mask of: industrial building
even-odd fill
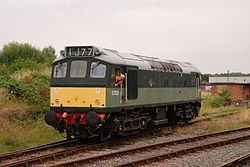
[[[235,77],[231,76],[223,77],[219,76],[221,77],[209,77],[209,83],[211,83],[211,96],[216,95],[224,88],[225,88],[229,91],[231,95],[232,101],[249,101],[250,99],[250,76],[243,76]]]

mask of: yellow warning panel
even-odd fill
[[[50,90],[50,103],[51,107],[60,107],[61,105],[64,107],[91,107],[89,106],[102,108],[106,106],[106,88],[102,88],[96,87],[97,88],[92,88],[64,87],[51,87]]]

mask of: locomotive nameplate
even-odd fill
[[[70,57],[81,56],[79,57],[84,56],[92,56],[94,55],[93,52],[94,54],[93,49],[95,49],[91,46],[71,46],[69,47],[65,47],[65,50],[66,56]]]

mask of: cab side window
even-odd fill
[[[66,77],[67,67],[67,62],[63,62],[65,63],[59,63],[54,67],[53,76],[55,78],[65,78]]]
[[[106,74],[106,65],[102,64],[99,62],[92,62],[91,64],[90,77],[93,78],[105,78]]]

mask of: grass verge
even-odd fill
[[[201,110],[201,113],[199,115],[194,121],[197,121],[206,119],[210,119],[219,117],[231,115],[239,112],[242,111],[243,108],[241,107],[234,107],[228,106],[230,107],[221,107],[215,110],[212,111],[214,112],[202,112]]]
[[[0,125],[2,130],[0,132],[0,152],[5,152],[12,151],[29,147],[47,143],[62,140],[62,136],[58,133],[51,127],[47,125],[44,122],[42,118],[39,118],[39,119],[35,121],[15,122],[11,122],[7,121],[3,123]]]
[[[226,116],[215,118],[212,119],[208,121],[204,121],[192,124],[192,125],[186,127],[182,127],[176,128],[175,132],[178,133],[182,134],[199,135],[203,134],[212,133],[220,131],[230,130],[232,129],[239,128],[243,127],[250,126],[250,109],[248,108],[235,108],[237,109],[235,113],[231,115],[229,114]]]

